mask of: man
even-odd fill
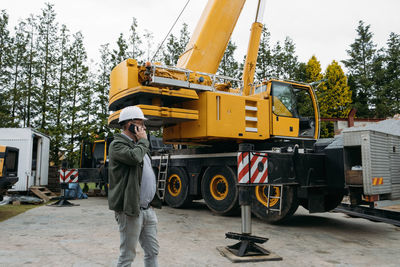
[[[146,119],[141,109],[136,106],[130,106],[123,109],[120,114],[119,123],[122,128],[122,133],[115,135],[109,149],[109,189],[108,198],[109,208],[115,211],[115,217],[119,226],[120,238],[120,255],[118,261],[118,266],[130,266],[136,255],[136,248],[138,240],[144,251],[144,258],[145,266],[158,266],[157,258],[159,247],[157,239],[157,218],[155,212],[151,206],[161,208],[161,202],[157,196],[156,191],[156,179],[151,164],[151,159],[149,155],[149,141],[147,140],[146,129],[144,122]]]

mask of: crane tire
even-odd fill
[[[202,195],[205,202],[209,209],[216,213],[220,215],[230,215],[237,214],[239,209],[238,200],[238,189],[236,185],[236,175],[234,171],[228,166],[212,166],[207,168],[203,176],[201,183]]]
[[[166,182],[165,195],[165,201],[170,207],[177,208],[182,208],[190,206],[192,202],[192,198],[189,193],[189,179],[185,169],[178,167],[172,167],[168,169],[168,173]]]
[[[297,190],[295,186],[283,186],[283,194],[283,199],[278,199],[270,198],[270,208],[279,208],[280,203],[278,202],[282,201],[281,214],[277,211],[268,211],[267,206],[267,197],[268,195],[267,190],[267,186],[260,185],[255,187],[253,196],[252,207],[252,213],[262,220],[272,224],[277,224],[281,223],[285,221],[293,215],[299,206],[299,202],[297,196]],[[270,196],[279,196],[282,192],[280,192],[279,187],[275,187],[270,194]]]

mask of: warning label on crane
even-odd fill
[[[60,169],[59,171],[60,183],[77,183],[78,181],[78,169]]]
[[[268,183],[268,157],[267,153],[242,152],[238,154],[238,183],[245,184],[259,184]]]

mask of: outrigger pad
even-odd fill
[[[66,199],[64,198],[62,198],[56,202],[52,204],[47,205],[47,206],[60,207],[64,207],[79,206],[79,204],[75,204],[70,202]]]
[[[268,251],[256,244],[257,243],[261,244],[266,242],[269,238],[254,236],[247,234],[241,234],[229,232],[225,234],[227,238],[239,240],[240,242],[230,246],[224,247],[217,247],[221,254],[229,259],[233,262],[252,262],[261,261],[282,260],[281,257]]]
[[[241,262],[251,262],[272,261],[278,261],[282,260],[282,257],[270,251],[268,255],[261,255],[243,256],[241,257],[236,255],[230,251],[227,247],[220,246],[216,248],[220,253],[223,256],[227,258],[232,262],[234,263]]]

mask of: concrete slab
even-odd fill
[[[113,212],[109,210],[106,198],[88,198],[90,199],[70,201],[81,206],[59,208],[44,206],[38,207],[0,223],[0,266],[85,266],[115,266],[119,251],[119,235]],[[252,235],[270,238],[263,247],[274,252],[284,259],[280,261],[239,263],[237,266],[251,267],[256,266],[319,266],[398,266],[400,246],[400,228],[388,224],[372,222],[364,219],[352,218],[340,213],[330,213],[310,214],[300,207],[291,220],[282,225],[270,225],[254,218],[252,226]],[[241,216],[227,217],[214,215],[203,203],[196,203],[191,209],[175,209],[165,206],[160,210],[156,210],[158,218],[158,237],[160,245],[159,266],[166,267],[202,267],[206,266],[225,267],[232,266],[232,262],[217,251],[215,247],[232,245],[233,240],[225,239],[225,232],[241,232]],[[138,247],[138,254],[133,266],[143,266],[143,251]]]

